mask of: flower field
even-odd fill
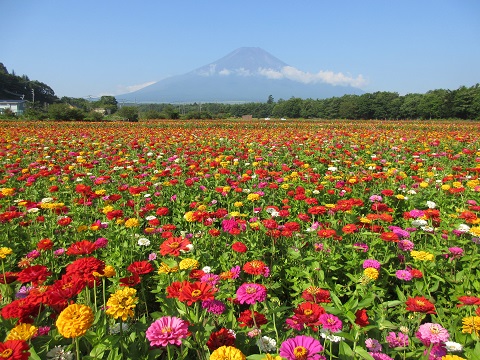
[[[134,123],[0,122],[0,321],[0,359],[211,359],[216,360],[267,359],[480,359],[480,126],[477,122],[429,121],[216,121],[158,121]]]

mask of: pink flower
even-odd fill
[[[396,277],[401,280],[408,281],[410,281],[413,277],[409,270],[397,270],[396,273]]]
[[[266,287],[260,284],[250,283],[243,283],[238,289],[236,293],[238,301],[242,304],[254,304],[257,302],[261,302],[265,301],[267,293]]]
[[[379,352],[369,352],[369,356],[370,355],[376,360],[394,360],[394,359],[387,355]]]
[[[403,239],[404,240],[400,240],[397,244],[398,248],[403,251],[409,251],[413,250],[414,246],[414,243],[409,240]]]
[[[388,343],[390,348],[401,347],[407,347],[409,344],[409,340],[408,335],[405,334],[401,332],[396,333],[394,332],[389,332],[387,336],[386,335],[386,340]]]
[[[202,303],[202,308],[206,309],[206,311],[213,314],[220,315],[226,310],[226,306],[222,301],[213,299],[209,299],[211,300],[204,300]]]
[[[379,270],[381,266],[380,262],[376,260],[372,259],[368,259],[363,262],[363,267],[364,269],[369,268],[373,268],[377,270]]]
[[[445,342],[449,339],[449,335],[448,331],[439,324],[431,323],[426,323],[421,325],[420,325],[418,330],[416,334],[415,334],[418,339],[427,347],[431,344],[437,344]]]
[[[334,315],[326,313],[325,313],[321,315],[320,314],[319,321],[322,325],[323,328],[329,330],[334,333],[340,331],[342,328],[343,324],[341,320],[337,317]]]
[[[189,335],[188,327],[188,323],[180,318],[169,316],[165,316],[158,319],[150,325],[146,332],[146,337],[150,342],[150,346],[154,347],[156,346],[165,347],[170,344],[180,346],[181,344],[181,340]]]
[[[375,339],[369,338],[365,340],[365,346],[371,351],[375,353],[382,351],[382,347],[380,343]]]
[[[280,349],[279,355],[284,358],[288,360],[296,360],[300,359],[305,360],[322,360],[326,358],[322,355],[318,354],[320,352],[324,350],[324,349],[319,340],[312,337],[300,335],[286,340],[281,344]]]

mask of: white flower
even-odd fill
[[[184,247],[186,247],[186,250],[180,250],[181,253],[192,252],[194,249],[194,245],[192,244],[188,244]]]
[[[418,194],[417,193],[415,190],[411,189],[407,191],[407,194],[412,195]]]
[[[48,359],[57,360],[71,360],[73,359],[73,355],[71,351],[65,351],[66,346],[62,346],[58,345],[53,348],[49,351],[48,351],[46,355]]]
[[[461,344],[451,341],[446,341],[445,344],[447,351],[452,352],[460,352],[463,350],[463,346]]]
[[[412,226],[414,227],[418,227],[416,228],[420,227],[425,226],[429,223],[425,220],[420,219],[416,219],[412,221]]]
[[[464,224],[460,224],[457,228],[457,232],[458,231],[465,233],[469,232],[470,231],[470,227],[468,225]]]
[[[436,203],[432,201],[426,201],[426,204],[429,209],[434,209],[436,207]]]
[[[211,271],[211,267],[207,266],[203,267],[202,270],[206,273],[210,273]]]
[[[336,171],[337,171],[338,168],[334,166],[331,166],[326,169],[333,172]]]
[[[345,339],[342,337],[331,334],[328,330],[322,330],[324,329],[320,330],[320,336],[325,339],[329,340],[331,342],[339,342]]]
[[[53,198],[49,197],[45,197],[47,198],[43,198],[41,201],[41,203],[49,203],[54,201]]]
[[[144,246],[149,246],[150,244],[150,240],[144,237],[140,237],[142,238],[139,238],[137,243],[139,244],[137,245]]]
[[[276,342],[275,340],[271,338],[266,336],[262,336],[262,337],[258,339],[256,343],[259,348],[262,352],[270,353],[271,352],[276,352]]]
[[[145,218],[147,221],[155,220],[156,218],[156,216],[152,215],[150,215]]]
[[[35,207],[31,208],[26,211],[29,213],[35,213],[39,211],[39,209]]]

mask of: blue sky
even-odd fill
[[[185,73],[212,62],[240,47],[260,47],[301,72],[312,75],[329,71],[357,81],[366,92],[393,91],[401,94],[420,93],[435,89],[455,89],[480,83],[480,0],[356,0],[322,1],[244,0],[240,1],[198,0],[155,1],[99,0],[70,1],[66,0],[1,0],[0,43],[0,59],[10,72],[14,70],[17,75],[25,74],[50,86],[58,96],[80,97],[122,94],[166,77]]]

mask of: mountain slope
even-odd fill
[[[327,83],[316,81],[301,82],[288,77],[288,71],[296,70],[260,48],[244,47],[236,50],[216,61],[182,75],[170,77],[131,93],[117,96],[117,98],[126,97],[131,101],[142,102],[159,102],[163,103],[182,102],[227,102],[232,101],[265,102],[270,94],[276,99],[287,99],[292,97],[309,98],[324,98],[349,94],[363,94],[362,90],[349,86],[332,85]]]

